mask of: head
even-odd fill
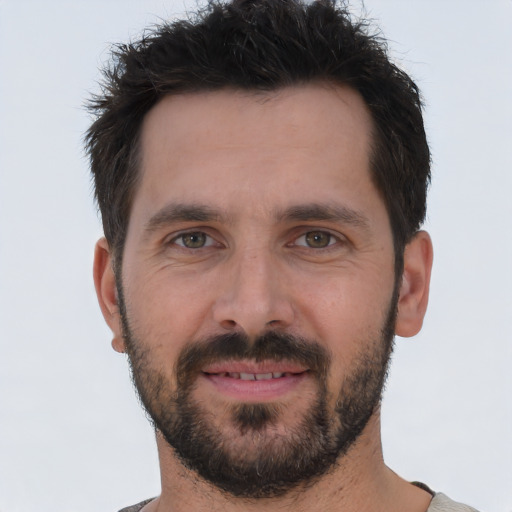
[[[383,197],[390,220],[394,239],[397,275],[401,273],[403,249],[425,220],[426,194],[430,176],[430,156],[423,125],[420,94],[414,82],[388,59],[384,41],[377,35],[372,35],[366,22],[353,22],[346,9],[330,0],[322,0],[308,4],[287,0],[236,0],[229,4],[213,2],[189,20],[165,24],[136,43],[117,46],[111,67],[106,70],[102,94],[89,104],[97,119],[86,134],[86,145],[91,161],[96,197],[101,213],[105,235],[114,254],[116,263],[120,264],[134,195],[139,177],[139,140],[142,123],[146,115],[163,97],[188,92],[234,89],[246,91],[273,91],[299,84],[322,82],[334,85],[348,85],[360,94],[369,110],[372,120],[371,168],[373,182]]]
[[[135,385],[156,427],[185,467],[232,495],[248,497],[278,496],[328,473],[368,431],[378,408],[395,330],[408,335],[418,330],[425,309],[431,256],[428,236],[417,232],[424,215],[429,158],[422,125],[419,95],[413,83],[389,62],[382,46],[329,1],[309,5],[274,0],[213,4],[193,22],[179,22],[159,29],[140,43],[119,50],[104,97],[95,99],[100,115],[87,136],[106,238],[96,249],[95,280],[103,312],[114,333],[116,348],[129,354]]]

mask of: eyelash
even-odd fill
[[[326,230],[316,229],[306,231],[294,238],[292,242],[288,243],[286,247],[296,247],[318,251],[327,251],[332,250],[334,246],[345,243],[341,238]],[[222,245],[210,235],[204,231],[196,230],[191,231],[183,232],[175,236],[166,243],[169,245],[175,245],[185,250],[190,250],[195,251],[211,247],[217,244],[218,246]],[[184,239],[187,237],[193,237],[194,235],[200,237],[204,237],[204,244],[196,247],[190,247],[186,245]],[[313,237],[323,237],[327,236],[326,245],[315,247],[311,245],[312,240],[307,240],[308,236]],[[298,242],[303,238],[303,243]]]
[[[306,232],[298,237],[294,239],[293,246],[304,247],[309,249],[322,250],[327,250],[334,245],[340,242],[340,238],[328,231],[322,230],[312,230]],[[315,247],[311,245],[312,240],[307,241],[308,237],[322,237],[327,236],[326,245]],[[304,243],[299,243],[297,242],[302,239],[304,239]]]
[[[215,239],[203,231],[197,230],[192,231],[184,232],[174,237],[167,243],[171,245],[176,245],[186,250],[197,250],[202,249],[213,246],[217,243]],[[187,247],[184,242],[185,237],[191,237],[195,235],[198,236],[204,236],[205,240],[204,244],[198,247]],[[181,239],[182,243],[178,243]]]

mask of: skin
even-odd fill
[[[240,330],[252,338],[271,328],[317,340],[333,355],[328,378],[329,406],[332,410],[342,381],[362,350],[377,340],[389,307],[395,279],[392,233],[384,202],[371,180],[369,165],[372,120],[361,97],[353,89],[312,84],[262,94],[225,90],[166,97],[150,111],[143,122],[141,178],[134,199],[123,256],[122,281],[131,328],[150,353],[153,367],[164,373],[174,387],[173,365],[182,349],[190,342],[213,335]],[[377,409],[364,431],[338,466],[311,486],[300,488],[280,498],[264,499],[265,510],[426,511],[431,495],[405,482],[384,465],[380,439],[380,417]],[[144,511],[217,510],[261,510],[261,502],[229,498],[182,466],[162,437],[157,433],[162,479],[162,495],[145,507]],[[410,337],[419,331],[427,305],[432,253],[430,237],[420,231],[406,247],[395,333]],[[254,387],[230,392],[199,377],[192,397],[212,414],[212,419],[230,441],[233,450],[256,450],[230,425],[227,406],[238,401],[266,401]],[[114,336],[113,345],[116,351],[125,352],[110,250],[104,238],[97,243],[94,274],[100,305]],[[281,433],[298,422],[314,398],[316,382],[307,376],[271,396],[283,407],[276,429]],[[189,220],[168,215],[177,204],[211,209],[217,214],[205,220]],[[205,247],[186,248],[183,233],[198,232],[207,234]],[[314,205],[339,215],[323,219],[306,208]],[[311,246],[310,232],[320,232],[325,246]],[[302,208],[301,218],[289,214],[292,208]]]

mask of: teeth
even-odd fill
[[[266,380],[277,379],[285,377],[291,377],[295,375],[294,373],[290,372],[279,372],[257,373],[233,372],[222,372],[215,374],[219,376],[226,378],[226,377],[248,381],[259,381]]]
[[[255,374],[256,381],[257,380],[269,380],[273,378],[273,374],[271,373],[268,373],[264,374]]]
[[[264,373],[256,374],[252,373],[236,372],[228,372],[230,373],[225,372],[225,373],[218,374],[223,377],[229,377],[234,379],[247,380],[252,380],[250,381],[256,380],[260,381],[261,380],[266,380],[275,379],[292,375],[291,373],[285,372],[287,373],[280,372]]]

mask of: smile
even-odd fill
[[[291,392],[297,389],[310,373],[307,369],[292,363],[283,363],[269,362],[263,363],[233,362],[219,363],[203,369],[202,374],[209,386],[213,386],[215,393],[237,401],[248,402],[263,402],[277,400],[283,398]]]
[[[248,381],[259,381],[275,379],[279,379],[285,377],[289,377],[296,374],[289,372],[281,372],[259,373],[233,372],[214,373],[210,373],[204,372],[208,375],[217,375],[221,377],[225,377],[234,379],[238,379]]]

